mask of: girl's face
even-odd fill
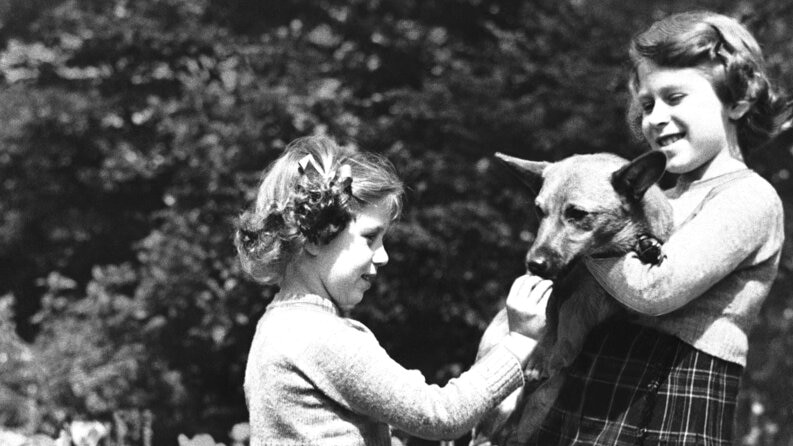
[[[315,259],[321,288],[320,293],[334,301],[341,309],[349,310],[362,301],[364,292],[369,289],[377,273],[378,268],[385,265],[389,260],[383,242],[384,236],[390,224],[391,218],[390,201],[384,199],[361,210],[345,229],[326,245],[317,246]]]
[[[642,112],[642,132],[652,149],[664,152],[668,157],[667,171],[685,176],[692,180],[707,178],[736,169],[737,160],[731,153],[741,154],[737,143],[736,128],[730,118],[731,111],[718,98],[708,78],[696,68],[665,68],[645,60],[638,68],[638,89],[634,94]]]

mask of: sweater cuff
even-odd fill
[[[523,386],[524,382],[522,367],[520,363],[513,353],[502,344],[498,344],[494,348],[472,366],[483,379],[485,381],[489,395],[499,401]]]

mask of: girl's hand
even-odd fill
[[[537,276],[528,274],[519,277],[514,281],[509,293],[506,303],[509,331],[514,332],[538,340],[542,334],[546,324],[546,308],[552,288],[552,281],[543,279]]]

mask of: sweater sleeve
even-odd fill
[[[663,249],[667,257],[660,265],[650,265],[641,262],[633,252],[619,258],[587,259],[587,266],[603,288],[624,305],[639,313],[656,316],[672,312],[696,298],[744,264],[756,264],[778,254],[783,239],[782,205],[778,196],[771,186],[764,182],[739,182],[723,189],[709,199],[696,215],[679,228],[664,245]]]
[[[311,362],[311,379],[328,397],[352,411],[390,425],[414,436],[435,440],[456,438],[471,430],[484,414],[523,384],[522,370],[519,361],[503,345],[499,345],[459,377],[451,380],[444,386],[429,384],[418,370],[407,370],[391,358],[366,328],[350,320],[356,328],[325,337],[323,343],[316,350],[306,351],[304,357]]]

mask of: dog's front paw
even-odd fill
[[[569,340],[560,339],[555,348],[548,356],[548,360],[546,362],[546,371],[549,375],[556,374],[564,368],[570,365],[578,354],[580,349],[576,348]]]
[[[528,367],[523,370],[524,379],[528,382],[538,381],[542,379],[544,375],[543,376],[542,368],[534,368]]]
[[[527,360],[526,366],[524,368],[524,377],[529,380],[534,380],[542,378],[544,376],[542,372],[545,369],[548,356],[550,352],[547,343],[541,340],[535,347]]]
[[[523,371],[524,377],[527,381],[533,381],[538,380],[542,378],[542,369],[544,368],[545,358],[546,355],[536,355],[532,354],[528,359]]]

